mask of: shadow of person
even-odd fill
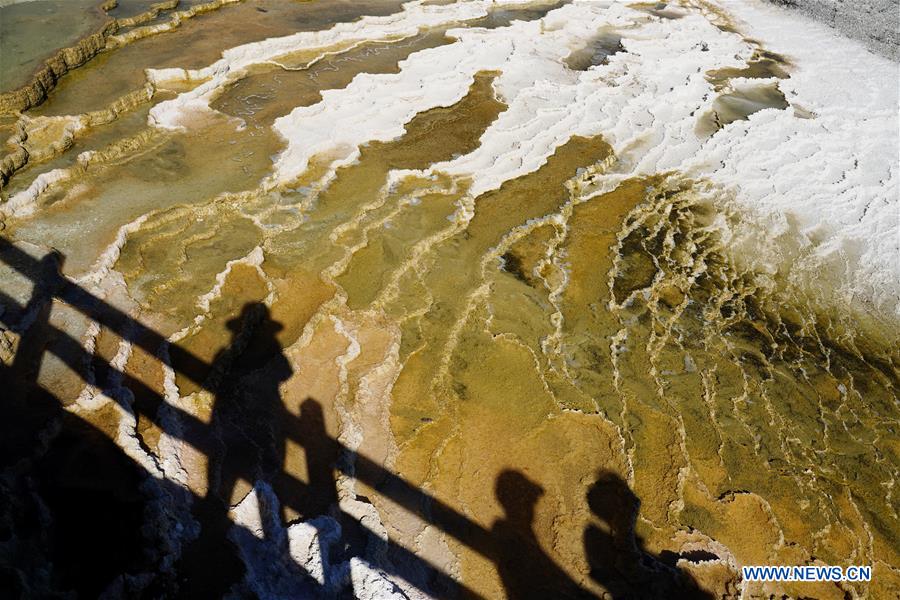
[[[646,598],[689,599],[711,599],[712,596],[700,590],[691,576],[673,565],[666,564],[643,549],[643,541],[634,531],[640,508],[640,500],[617,474],[601,470],[596,481],[588,491],[587,500],[592,513],[602,521],[603,526],[591,525],[584,532],[584,544],[591,577],[605,589],[614,600]]]
[[[276,487],[285,461],[286,436],[285,423],[290,421],[281,399],[279,386],[293,374],[276,336],[283,326],[271,318],[267,307],[260,303],[249,303],[243,307],[240,316],[226,323],[232,334],[231,344],[217,354],[213,363],[208,387],[216,391],[208,434],[211,438],[209,446],[213,451],[208,458],[207,493],[193,511],[201,527],[199,537],[186,548],[182,560],[182,598],[220,597],[243,576],[244,566],[227,536],[232,524],[228,514],[231,507],[260,480]],[[238,489],[241,481],[246,485],[246,489]]]
[[[213,368],[217,374],[221,373],[211,419],[211,431],[217,440],[220,452],[210,458],[208,465],[209,490],[229,505],[240,498],[233,498],[239,480],[244,479],[250,487],[258,480],[274,483],[284,464],[286,441],[284,427],[286,410],[281,399],[280,386],[293,372],[289,362],[283,354],[276,335],[284,327],[271,319],[267,307],[260,303],[251,303],[244,306],[240,316],[229,321],[227,325],[232,332],[232,343],[215,358]]]
[[[594,598],[592,594],[582,588],[542,550],[534,530],[535,506],[545,490],[521,473],[513,470],[505,470],[498,476],[495,486],[496,497],[505,512],[504,517],[496,521],[490,530],[494,548],[494,561],[509,599],[545,599]]]

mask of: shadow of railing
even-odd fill
[[[216,360],[211,365],[60,274],[62,257],[53,253],[39,261],[5,239],[0,239],[0,261],[33,282],[32,298],[24,305],[0,290],[0,325],[24,334],[11,365],[0,372],[13,415],[22,417],[22,424],[12,423],[7,446],[33,431],[25,424],[32,415],[55,415],[65,419],[69,428],[97,435],[94,427],[63,408],[60,400],[36,384],[42,353],[52,353],[85,383],[103,388],[104,382],[116,382],[107,395],[126,410],[150,422],[171,437],[184,443],[214,462],[218,450],[211,425],[169,402],[149,385],[84,348],[79,341],[49,321],[51,300],[60,301],[158,360],[199,387],[220,396],[224,393],[221,379],[213,376]],[[378,490],[381,498],[407,511],[497,565],[498,571],[510,597],[535,597],[549,591],[561,599],[594,597],[542,551],[532,531],[533,506],[537,499],[526,477],[517,473],[498,479],[497,496],[506,511],[507,519],[488,529],[369,458],[350,449],[324,432],[319,404],[312,398],[305,402],[299,414],[283,410],[278,416],[284,436],[305,449],[311,470],[308,484],[281,468],[272,482],[281,505],[306,516],[305,500],[329,483],[331,468]],[[389,539],[382,541],[389,559],[371,566],[398,577],[434,596],[480,598],[479,594],[422,557]],[[171,481],[156,480],[170,495],[188,494],[191,505],[198,508],[195,515],[221,538],[224,528],[239,526],[221,521],[229,507],[193,494]],[[370,539],[377,535],[351,515],[342,512],[332,500],[332,513],[350,537]],[[259,474],[254,465],[239,463],[224,487],[229,489],[236,477],[253,484]],[[194,553],[196,561],[216,562],[202,548]],[[308,576],[311,595],[325,594],[325,590]],[[151,474],[132,460],[129,467],[146,476]],[[362,551],[354,553],[359,559],[368,560]],[[102,382],[92,374],[103,371]]]
[[[17,328],[16,316],[32,322],[28,326],[42,329],[40,336],[32,332],[24,337],[11,367],[5,369],[8,389],[15,396],[22,393],[21,382],[34,377],[22,377],[22,372],[39,364],[39,336],[52,341],[48,350],[86,383],[98,384],[89,380],[87,366],[98,359],[86,351],[78,340],[49,322],[49,300],[54,297],[153,356],[200,387],[215,393],[207,378],[212,366],[183,348],[170,344],[164,337],[60,274],[59,256],[37,260],[5,239],[0,239],[0,260],[33,282],[35,290],[29,303],[23,306],[6,293],[0,291],[0,305],[6,308],[0,316],[0,324],[9,329]],[[325,436],[316,441],[318,452],[334,456],[352,454],[353,460],[338,460],[334,466],[339,470],[382,491],[387,499],[447,533],[466,546],[489,558],[492,554],[489,532],[459,512],[362,455],[354,453],[335,439]],[[110,394],[112,399],[205,455],[211,456],[214,452],[209,436],[204,434],[207,424],[179,407],[166,403],[164,398],[145,383],[111,364],[105,363],[106,378],[131,391],[133,400],[130,404],[119,394]],[[480,596],[411,551],[387,540],[388,553],[398,558],[396,564],[416,564],[428,573],[428,584],[432,589],[475,598]],[[302,513],[303,506],[290,506],[290,498],[306,496],[308,484],[283,471],[280,475],[280,484],[287,506]],[[286,427],[286,431],[303,431],[305,425],[297,415],[286,413],[284,417],[295,420]],[[180,425],[177,431],[168,427],[159,414],[162,406]],[[414,582],[420,578],[419,574],[395,570],[394,574]],[[41,390],[47,400],[62,406],[58,399]],[[374,565],[390,573],[394,563]],[[295,437],[293,441],[302,446],[309,441]],[[253,481],[255,473],[242,473],[248,481]],[[33,315],[34,311],[44,311],[43,318]],[[354,518],[342,515],[344,523]],[[359,524],[364,533],[375,535]]]

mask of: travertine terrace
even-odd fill
[[[897,63],[807,17],[763,1],[463,0],[252,0],[73,2],[0,3],[0,15],[25,24],[0,42],[6,89],[0,90],[0,356],[9,399],[0,466],[0,585],[27,598],[75,590],[80,597],[379,598],[484,597],[894,598],[900,596],[900,402],[900,236]],[[746,565],[872,565],[872,582],[751,582],[740,573]],[[25,38],[41,6],[76,12],[56,44],[37,46]]]

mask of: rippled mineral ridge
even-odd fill
[[[21,599],[74,591],[79,597],[501,597],[900,598],[900,403],[900,238],[897,64],[805,17],[762,1],[262,0],[67,2],[0,2],[0,195],[0,351],[11,397],[3,430],[0,523],[0,586]],[[872,565],[870,583],[743,582],[741,565]]]

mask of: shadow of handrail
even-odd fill
[[[42,280],[40,262],[5,240],[0,240],[0,260],[35,282],[40,281],[54,291],[53,295],[76,309],[88,318],[109,329],[154,356],[171,368],[177,363],[177,371],[208,391],[215,392],[207,383],[205,376],[212,367],[202,359],[177,345],[172,345],[161,335],[56,272],[49,275],[57,281]],[[328,438],[332,452],[353,453],[357,467],[351,470],[343,460],[336,466],[346,474],[351,475],[372,486],[385,482],[390,491],[388,498],[407,510],[430,521],[472,549],[487,557],[490,553],[490,532],[449,506],[389,471],[365,456],[351,451],[336,440]],[[161,428],[165,428],[157,411],[165,403],[168,410],[184,427],[181,432],[165,432],[187,443],[198,451],[208,455],[212,450],[202,436],[193,434],[207,427],[200,419],[178,407],[167,404],[158,393],[143,382],[111,365],[106,365],[110,373],[119,379],[121,386],[132,390],[136,397],[153,399],[154,404],[130,407]],[[73,337],[50,324],[48,329],[62,347],[53,353],[84,379],[84,366],[94,359]],[[0,304],[20,310],[24,308],[8,295],[0,291]],[[297,416],[292,415],[296,422],[287,427],[288,431],[297,431]],[[14,326],[0,314],[0,323],[8,327]],[[291,484],[298,487],[307,485],[293,478]],[[293,437],[293,441],[303,446],[304,440]],[[165,347],[168,360],[159,353]],[[12,255],[13,261],[3,257],[5,253]],[[13,264],[14,260],[25,265]]]
[[[161,335],[62,275],[57,269],[48,270],[45,264],[0,237],[0,260],[44,289],[47,296],[64,302],[91,320],[109,329],[205,389],[215,392],[206,380],[212,366],[180,346],[171,344]],[[496,562],[495,550],[491,540],[491,532],[440,500],[425,492],[363,455],[350,450],[337,440],[326,436],[319,449],[337,456],[354,456],[354,461],[337,460],[335,467],[340,471],[378,489],[383,497],[441,530],[484,557]],[[208,426],[195,416],[171,404],[145,383],[110,364],[104,363],[109,378],[117,381],[118,387],[131,390],[134,402],[129,402],[117,393],[108,394],[115,402],[152,422],[168,435],[186,443],[209,457],[213,451],[208,437],[202,433]],[[47,351],[55,355],[85,382],[91,384],[84,367],[98,360],[70,335],[48,321],[43,325],[54,343]],[[430,583],[440,590],[455,590],[464,597],[481,598],[479,594],[448,575],[425,559],[388,539],[388,551],[405,563],[414,564],[427,571]],[[0,316],[0,324],[14,330],[17,325],[10,315],[27,313],[27,309],[6,293],[0,291],[0,305],[7,308]],[[301,494],[309,485],[283,471],[279,476],[290,491],[287,502]],[[159,410],[163,406],[180,425],[175,432],[163,422]],[[391,564],[376,567],[408,579],[410,574]],[[293,420],[285,430],[298,432],[299,416],[292,414],[286,417]],[[302,446],[307,441],[294,434],[291,439]],[[362,532],[376,535],[359,522]],[[253,481],[253,473],[243,473],[247,480]],[[354,519],[349,515],[339,513],[343,518]],[[290,507],[302,513],[299,506]]]

